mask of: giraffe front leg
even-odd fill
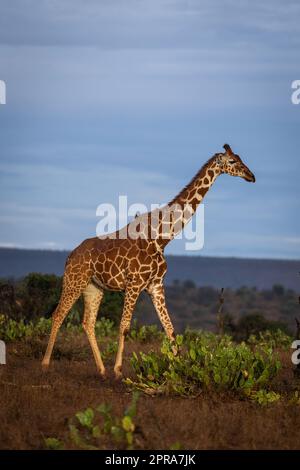
[[[154,306],[159,318],[167,336],[171,343],[172,352],[176,356],[178,353],[178,348],[176,344],[175,337],[174,328],[169,315],[166,304],[164,286],[161,284],[156,284],[151,286],[148,290],[152,300]]]
[[[115,378],[119,380],[122,376],[122,365],[124,346],[125,338],[129,330],[134,307],[138,298],[140,291],[138,288],[128,288],[125,293],[125,298],[123,311],[121,320],[120,325],[119,342],[116,360],[114,368]]]

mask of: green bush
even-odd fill
[[[112,413],[111,406],[104,403],[99,406],[95,409],[89,408],[82,412],[78,412],[75,417],[71,421],[69,425],[71,441],[75,444],[77,448],[91,450],[105,449],[112,441],[114,448],[121,449],[133,449],[136,445],[135,437],[136,435],[136,427],[134,421],[137,411],[138,392],[135,392],[129,405],[122,416],[117,416]]]
[[[31,321],[27,322],[23,319],[17,321],[4,315],[0,315],[0,338],[7,342],[30,338],[34,336],[42,336],[47,335],[51,332],[52,319],[42,317],[35,321]],[[115,335],[116,331],[114,328],[114,324],[110,319],[102,318],[96,322],[95,331],[98,338],[105,337],[111,337]],[[82,326],[74,324],[67,317],[63,327],[69,331],[78,333],[83,331]]]
[[[110,337],[116,334],[116,331],[115,326],[113,321],[107,318],[103,317],[102,317],[96,322],[95,329],[96,336],[101,337],[105,337],[109,336]]]
[[[117,292],[105,291],[102,303],[101,302],[100,311],[102,316],[108,318],[113,321],[117,326],[120,321],[123,309],[124,297],[124,292]]]
[[[1,312],[16,320],[23,319],[28,322],[34,320],[43,316],[47,318],[51,316],[60,299],[62,284],[62,277],[52,274],[30,273],[22,279],[16,282],[6,279],[0,279],[0,298]],[[102,316],[107,318],[115,323],[119,323],[122,312],[124,297],[124,292],[114,292],[106,291],[100,308]],[[73,306],[68,316],[70,322],[76,325],[80,324],[82,320],[83,310],[83,300],[82,296]]]
[[[129,333],[129,338],[135,341],[145,342],[150,341],[157,338],[162,338],[163,334],[161,330],[155,325],[146,325],[138,326],[138,322],[135,319]]]
[[[262,406],[264,406],[275,403],[276,402],[281,398],[280,394],[277,393],[272,391],[268,392],[267,390],[262,389],[253,393],[251,396],[251,400]]]
[[[280,329],[274,330],[276,331],[271,331],[267,330],[263,332],[260,332],[256,335],[250,335],[247,342],[252,345],[256,346],[259,345],[274,349],[277,348],[281,348],[285,350],[289,350],[293,341],[293,338]]]
[[[53,274],[30,273],[20,283],[17,288],[17,295],[21,302],[22,315],[24,319],[31,320],[39,317],[42,315],[47,317],[51,315],[60,298],[61,286],[62,281],[61,278]]]
[[[44,439],[45,447],[49,450],[62,450],[64,449],[64,445],[59,439],[49,437],[51,438],[46,438]]]
[[[109,357],[116,354],[118,349],[118,342],[116,341],[111,341],[107,343],[105,349],[102,350],[101,353],[103,360],[104,360]]]
[[[3,315],[0,315],[0,338],[7,342],[18,340],[31,337],[35,335],[40,336],[46,335],[50,332],[51,326],[51,319],[41,318],[36,322],[31,322],[25,323],[24,319],[17,321],[10,319]]]
[[[177,336],[177,344],[182,348],[182,352],[177,356],[173,355],[170,343],[166,340],[162,343],[161,354],[152,351],[147,354],[142,353],[138,355],[133,353],[131,364],[138,379],[134,382],[129,379],[126,380],[127,384],[142,390],[149,394],[162,393],[173,393],[188,396],[199,393],[200,389],[229,390],[240,392],[246,395],[269,382],[277,373],[280,367],[280,363],[272,349],[263,345],[258,345],[254,350],[245,343],[235,344],[230,337],[226,336],[221,338],[211,333],[202,333],[193,338]]]
[[[246,340],[252,335],[259,335],[260,332],[271,331],[273,332],[279,329],[286,333],[287,333],[287,326],[280,322],[266,319],[261,313],[252,313],[254,314],[245,315],[240,318],[236,326],[235,333],[235,339],[240,341],[242,340]]]

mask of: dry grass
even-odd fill
[[[42,353],[46,345],[46,340],[34,340],[10,344],[8,348],[8,364],[0,367],[0,449],[44,449],[44,437],[55,437],[63,440],[68,448],[73,448],[68,436],[68,421],[78,411],[104,402],[111,403],[115,412],[121,414],[131,397],[126,387],[121,383],[115,382],[112,375],[113,357],[106,360],[109,376],[104,382],[98,377],[89,347],[84,335],[71,336],[62,334],[56,348],[55,358],[48,373],[42,374],[40,363]],[[168,449],[176,442],[180,443],[183,449],[300,449],[300,405],[288,405],[287,399],[268,407],[262,407],[239,399],[229,394],[203,394],[194,399],[140,396],[136,425],[142,430],[140,441],[142,447],[146,449]],[[284,367],[274,386],[280,393],[290,393],[296,388],[289,356],[282,354]],[[133,350],[146,350],[157,347],[156,343],[142,345],[138,343],[127,342],[124,375],[132,376],[128,358]]]

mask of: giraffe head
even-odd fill
[[[255,182],[255,176],[243,162],[239,156],[233,152],[228,144],[224,144],[223,148],[224,148],[226,152],[217,154],[217,158],[216,160],[221,172],[222,173],[226,173],[233,176],[238,176],[244,179],[249,182]]]

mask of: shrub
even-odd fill
[[[4,315],[0,315],[0,339],[7,341],[14,341],[16,340],[27,339],[34,336],[42,336],[50,334],[52,323],[52,319],[42,317],[34,321],[26,321],[23,319],[17,321]],[[110,319],[102,318],[96,322],[95,331],[98,338],[115,336],[116,332],[114,324]],[[78,333],[83,331],[81,324],[77,325],[72,322],[72,320],[67,318],[63,325],[68,331]]]
[[[117,353],[118,347],[118,342],[116,341],[111,341],[106,345],[105,349],[102,350],[101,353],[103,360],[104,360],[108,357]]]
[[[60,440],[56,438],[50,437],[51,438],[46,438],[44,439],[45,447],[50,450],[62,450],[64,449],[64,445]]]
[[[95,329],[96,336],[100,337],[113,336],[116,332],[113,321],[107,318],[102,317],[96,322]]]
[[[235,336],[237,340],[246,340],[252,335],[259,335],[259,333],[267,330],[274,331],[280,329],[285,332],[287,331],[286,325],[280,322],[270,320],[266,319],[263,315],[259,313],[254,314],[246,315],[241,318],[238,322],[236,329]]]
[[[273,403],[278,401],[281,397],[280,394],[276,393],[272,391],[269,392],[263,389],[260,390],[256,392],[254,392],[251,396],[251,400],[257,403],[262,406],[265,406]]]
[[[291,336],[290,336],[280,329],[276,329],[278,330],[272,331],[267,330],[263,332],[260,332],[256,335],[251,335],[248,339],[248,343],[255,346],[260,345],[265,347],[274,349],[277,348],[281,348],[285,350],[290,350],[291,346],[293,340]]]
[[[104,295],[103,300],[100,307],[101,315],[112,320],[115,324],[119,324],[121,317],[123,308],[124,296],[124,292],[117,292],[105,291]]]
[[[26,319],[34,319],[42,315],[46,316],[50,316],[59,300],[61,288],[61,277],[51,274],[29,273],[22,281],[18,287],[17,292],[18,297],[21,299],[22,309],[22,316]]]
[[[124,449],[133,449],[136,444],[136,427],[134,421],[137,411],[138,392],[135,392],[129,405],[122,416],[117,416],[112,413],[111,406],[104,403],[99,406],[95,409],[89,408],[82,412],[78,412],[69,424],[70,436],[71,441],[75,444],[77,448],[91,450],[105,449],[113,443],[113,448]]]
[[[202,333],[194,338],[187,338],[187,336],[177,336],[177,345],[183,348],[181,354],[174,356],[169,342],[165,340],[162,345],[160,354],[154,352],[137,354],[133,353],[131,364],[138,379],[134,382],[129,379],[125,380],[127,384],[142,390],[149,394],[162,393],[172,393],[187,396],[199,393],[200,389],[230,390],[248,395],[252,391],[265,384],[276,375],[280,367],[280,362],[274,354],[272,349],[265,346],[259,346],[253,350],[246,343],[236,344],[227,335],[221,338],[211,333]]]
[[[138,326],[138,324],[137,320],[135,320],[129,333],[129,338],[133,340],[136,340],[141,342],[145,342],[150,341],[157,338],[162,338],[163,333],[162,332],[157,326],[158,325],[146,325]]]
[[[0,299],[1,311],[5,313],[16,320],[19,316],[20,312],[20,307],[17,302],[15,290],[15,286],[13,281],[4,279],[0,279]]]
[[[22,318],[26,321],[34,320],[40,317],[41,315],[47,318],[51,316],[60,299],[62,284],[62,278],[53,274],[31,273],[15,283],[7,279],[0,279],[0,297],[1,311],[16,320]],[[120,319],[123,307],[124,293],[106,291],[101,306],[101,315],[118,324]],[[81,297],[73,306],[68,316],[69,323],[80,325],[83,312],[83,300]]]
[[[32,337],[33,335],[42,336],[49,333],[51,328],[51,319],[41,318],[36,322],[31,322],[25,323],[24,319],[17,321],[10,319],[3,315],[0,315],[0,338],[7,342]]]

